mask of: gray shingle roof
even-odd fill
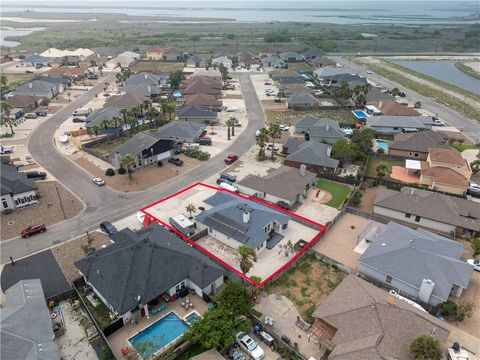
[[[17,87],[14,94],[21,95],[46,96],[48,96],[53,93],[51,92],[56,90],[57,86],[56,84],[50,83],[44,81],[38,80],[34,80],[23,84]]]
[[[352,69],[343,67],[344,68],[339,68],[331,66],[327,66],[314,70],[314,72],[320,79],[341,74],[352,74],[356,73]]]
[[[377,195],[374,205],[421,217],[475,231],[480,231],[480,204],[475,202],[455,197],[424,190],[407,187],[403,187],[400,192],[382,188]]]
[[[344,137],[344,133],[340,129],[340,127],[337,121],[327,118],[301,118],[295,120],[295,132],[308,132],[311,137],[326,139],[339,139]]]
[[[20,61],[22,63],[48,63],[53,61],[53,59],[49,57],[45,57],[40,55],[31,55]]]
[[[77,267],[87,279],[115,310],[119,314],[123,314],[138,306],[137,296],[140,295],[142,305],[147,303],[187,278],[203,289],[220,277],[225,276],[225,271],[206,256],[172,233],[155,222],[154,224],[135,232],[127,228],[112,236],[115,243],[75,263]],[[122,238],[120,242],[115,241],[117,237]]]
[[[45,299],[40,280],[36,279],[21,280],[7,290],[5,294],[7,306],[0,310],[1,328],[1,359],[28,360],[60,360],[57,346],[53,340],[54,334],[52,328],[52,323]]]
[[[301,176],[299,169],[283,166],[281,167],[272,171],[263,177],[250,174],[236,184],[258,191],[273,195],[283,199],[293,199],[298,195],[304,193],[306,186],[312,183],[317,175],[307,170],[305,176]]]
[[[399,299],[392,305],[387,302],[387,292],[353,275],[348,275],[342,282],[315,311],[313,316],[326,322],[337,330],[332,339],[335,346],[328,359],[341,360],[348,360],[367,359],[371,360],[390,359],[410,359],[409,346],[412,340],[421,334],[434,332],[434,336],[442,343],[446,341],[450,332],[445,323]]]
[[[323,51],[316,47],[313,47],[311,48],[303,53],[302,52],[303,57],[308,58],[314,58],[322,55],[323,53]]]
[[[109,97],[105,103],[104,107],[111,107],[115,108],[124,109],[131,108],[137,106],[147,99],[145,97],[135,96],[134,94],[130,93],[125,93],[127,94],[117,96],[113,96]]]
[[[288,104],[318,104],[319,100],[314,97],[313,95],[306,92],[297,92],[289,96],[287,100]]]
[[[303,55],[300,54],[294,51],[287,51],[279,53],[279,58],[283,60],[287,60],[293,58],[299,60],[303,59]]]
[[[204,211],[196,216],[196,221],[214,229],[238,241],[239,245],[244,244],[256,248],[270,237],[264,230],[264,226],[274,221],[282,225],[288,224],[290,217],[282,213],[264,205],[259,204],[253,201],[243,199],[237,196],[221,192],[216,193],[204,202],[213,206],[211,209]],[[251,212],[249,223],[243,222],[243,210]]]
[[[206,118],[217,117],[218,112],[209,110],[198,106],[190,105],[184,105],[177,110],[178,117],[184,118],[185,117],[202,117],[202,116]]]
[[[164,81],[167,78],[164,76],[160,76],[155,74],[144,72],[143,72],[129,76],[126,80],[125,83],[126,86],[133,86],[146,84],[151,86],[154,87],[158,87],[160,83]]]
[[[430,148],[449,148],[445,139],[440,133],[432,131],[424,131],[420,132],[399,134],[394,135],[395,140],[388,145],[389,149],[398,150],[410,151],[417,152],[422,152],[427,153]]]
[[[382,232],[378,234],[372,243],[360,257],[360,263],[366,265],[405,283],[420,289],[423,279],[431,279],[435,284],[432,294],[444,300],[448,300],[453,284],[466,288],[470,279],[473,270],[472,266],[459,259],[464,250],[463,244],[451,240],[439,235],[423,230],[417,230],[390,221]]]
[[[319,143],[312,141],[305,141],[299,145],[296,151],[287,156],[286,160],[293,161],[305,164],[311,164],[311,165],[327,167],[336,169],[338,167],[339,161],[335,159],[330,158],[329,154],[331,150],[331,146],[323,143]]]
[[[122,89],[123,92],[132,94],[133,95],[137,97],[147,97],[156,96],[160,94],[160,90],[158,85],[151,84],[147,83],[143,83],[135,84],[131,84],[125,85]]]
[[[283,60],[275,56],[268,56],[261,59],[261,62],[263,66],[284,66],[287,64]]]
[[[9,194],[13,195],[18,194],[29,191],[35,190],[36,188],[33,180],[28,178],[25,173],[19,172],[15,166],[8,163],[2,159],[1,165],[1,169],[0,178],[1,178],[0,185],[1,195]]]
[[[146,132],[141,132],[129,139],[119,146],[114,150],[115,153],[136,155],[144,150],[149,148],[159,141],[161,140],[153,134],[148,131],[144,131]]]
[[[433,125],[433,121],[431,117],[423,116],[395,116],[381,115],[367,118],[366,125],[373,128],[378,127],[392,127],[410,128],[429,129]]]
[[[87,118],[86,128],[89,128],[96,125],[97,126],[102,127],[102,122],[105,120],[110,120],[115,117],[122,118],[119,108],[109,107],[106,107],[93,111]],[[118,126],[121,127],[121,123],[119,120]]]
[[[154,134],[158,138],[164,140],[183,140],[194,139],[201,136],[205,128],[204,124],[194,122],[177,120],[179,121],[172,121],[158,129]]]

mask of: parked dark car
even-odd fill
[[[231,164],[238,160],[238,156],[235,154],[229,154],[224,160],[225,164]]]
[[[184,162],[182,161],[184,160],[178,159],[180,158],[174,156],[169,159],[168,158],[168,162],[173,164],[177,166],[182,166]]]
[[[47,173],[43,172],[33,171],[29,172],[27,172],[25,173],[27,177],[28,178],[36,180],[38,179],[43,180],[45,180],[47,176]]]
[[[288,209],[290,208],[289,204],[282,200],[281,200],[276,203],[278,207],[279,206],[281,208],[289,210]]]
[[[37,114],[35,115],[42,117],[46,116],[49,114],[45,111],[39,111],[35,113]]]
[[[84,117],[74,117],[72,121],[75,123],[82,123],[86,121],[86,118]]]
[[[201,137],[196,139],[196,142],[201,145],[212,145],[212,139],[209,137]]]
[[[216,182],[219,186],[222,183],[226,183],[230,185],[232,185],[232,182],[224,178],[221,177],[217,179]]]
[[[236,181],[236,176],[226,173],[222,173],[220,176],[220,178],[225,179],[233,183],[234,182]]]
[[[480,197],[480,186],[476,185],[470,185],[467,190],[467,194],[472,196],[473,197]]]
[[[35,224],[31,225],[25,229],[21,231],[21,235],[23,238],[27,238],[33,235],[46,231],[46,227],[45,224],[41,223],[43,224]]]
[[[103,221],[99,226],[102,231],[108,235],[110,235],[114,234],[118,232],[117,228],[111,223],[108,221]]]

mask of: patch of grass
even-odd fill
[[[302,286],[301,291],[302,296],[307,297],[308,295],[307,293],[308,289],[307,287],[303,287]]]
[[[305,274],[307,274],[311,268],[311,263],[308,261],[303,261],[297,268],[298,270]]]
[[[463,143],[461,144],[457,142],[450,144],[450,146],[460,152],[463,152],[464,150],[473,149],[480,149],[480,147],[474,144],[467,144]]]
[[[314,70],[314,68],[310,65],[304,62],[300,62],[296,63],[289,63],[288,66],[288,70],[298,72],[302,71],[306,71],[310,72]]]
[[[133,66],[132,71],[135,73],[142,72],[147,71],[145,72],[152,71],[162,71],[168,73],[172,72],[176,70],[181,70],[185,67],[183,62],[171,62],[149,61],[141,61]]]
[[[340,206],[351,191],[351,188],[346,185],[338,183],[324,179],[317,180],[316,186],[320,189],[324,190],[328,192],[332,195],[332,199],[325,204],[335,208],[341,207]]]
[[[118,137],[118,138],[106,141],[102,143],[94,144],[91,148],[103,154],[108,154],[110,153],[116,148],[123,143],[128,140],[128,137]]]
[[[108,327],[111,323],[110,312],[105,304],[99,299],[96,300],[100,303],[95,308],[87,298],[83,292],[80,293],[86,305],[92,314],[101,330],[103,330]]]
[[[377,167],[381,164],[386,164],[390,169],[394,166],[405,166],[405,161],[403,160],[385,160],[378,158],[373,157],[369,157],[365,175],[369,177],[378,178],[377,171]],[[385,175],[385,179],[393,181],[399,181],[390,177],[390,171],[389,173],[386,177]]]
[[[459,70],[475,78],[480,80],[480,73],[479,73],[475,70],[469,66],[461,62],[456,62],[455,65]]]
[[[325,117],[333,119],[340,123],[351,124],[353,125],[356,121],[355,116],[351,112],[346,110],[339,109],[337,110],[307,110],[303,111],[289,110],[265,110],[266,122],[267,124],[271,123],[275,121],[281,124],[288,125],[290,126],[294,124],[295,120],[300,118],[307,117]]]
[[[308,323],[313,324],[314,320],[313,314],[315,310],[315,305],[310,305],[303,313],[303,319]]]

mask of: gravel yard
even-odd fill
[[[2,213],[0,216],[1,224],[1,230],[0,232],[2,241],[19,236],[20,232],[31,224],[43,223],[48,226],[73,217],[79,213],[83,208],[83,203],[65,188],[55,181],[37,181],[38,190],[37,193],[40,197],[38,204],[14,211],[7,215]]]

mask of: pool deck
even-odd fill
[[[181,305],[181,300],[166,303],[167,307],[165,311],[161,311],[158,315],[154,316],[150,313],[150,318],[144,317],[135,325],[131,323],[124,326],[108,337],[107,339],[115,355],[120,359],[124,358],[121,352],[122,347],[129,346],[128,339],[169,313],[173,311],[182,319],[194,311],[202,315],[207,309],[207,303],[197,295],[189,295],[190,301],[194,304],[194,308],[190,308],[186,311]]]

